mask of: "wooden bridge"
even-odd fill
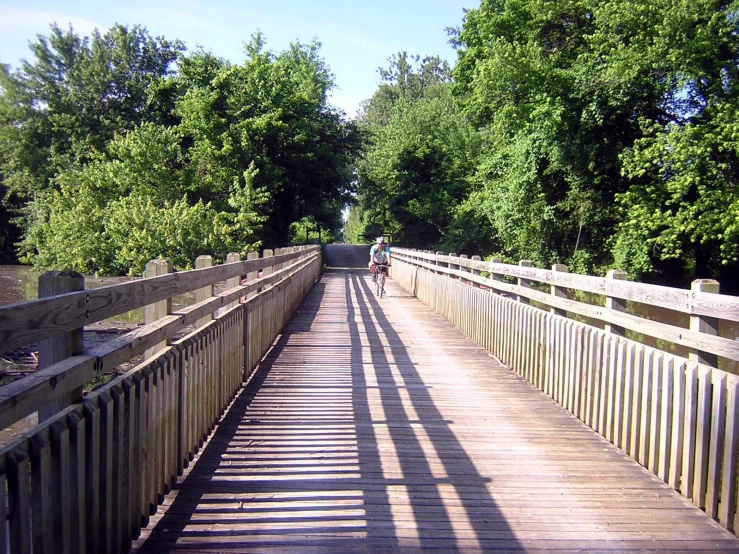
[[[321,252],[313,247],[267,252],[263,259],[230,259],[229,264],[170,274],[166,262],[151,263],[151,279],[91,291],[77,291],[0,309],[0,351],[40,339],[41,370],[0,390],[0,427],[40,409],[43,423],[0,451],[0,522],[0,550],[7,552],[417,552],[546,551],[739,552],[736,530],[739,378],[716,366],[739,358],[739,343],[712,333],[718,319],[738,321],[739,299],[706,290],[712,283],[699,283],[690,291],[571,274],[558,267],[553,271],[394,248],[392,276],[385,299],[373,296],[366,269],[321,269]],[[75,334],[86,324],[147,304],[149,324],[94,351],[75,351]],[[648,302],[690,314],[691,329],[642,320],[626,311],[629,301]],[[147,360],[83,397],[79,385],[141,352]],[[691,350],[686,358],[630,340],[635,330]],[[185,291],[199,291],[197,303],[173,314],[166,300]],[[565,289],[599,294],[600,306],[571,299]],[[227,289],[214,296],[209,286],[224,281]]]

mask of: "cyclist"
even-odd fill
[[[369,270],[372,275],[372,280],[376,280],[376,270],[377,264],[390,264],[390,248],[386,246],[383,236],[376,238],[376,243],[371,247],[370,252]]]

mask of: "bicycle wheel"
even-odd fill
[[[379,298],[383,298],[382,297],[384,293],[384,288],[385,276],[383,272],[378,278],[378,293],[377,293]]]

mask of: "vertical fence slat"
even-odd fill
[[[709,367],[699,366],[698,377],[698,407],[696,419],[695,461],[693,493],[693,502],[700,508],[705,508],[709,456],[711,409],[711,371]]]
[[[0,553],[5,554],[10,554],[9,547],[10,538],[7,527],[8,519],[9,514],[7,508],[8,497],[7,492],[7,479],[4,465],[0,469]]]
[[[661,413],[660,418],[660,436],[658,458],[658,475],[663,481],[668,482],[669,478],[672,438],[672,427],[673,421],[672,414],[673,406],[674,364],[674,358],[670,356],[665,359],[661,372],[662,384]]]
[[[727,393],[726,427],[724,439],[723,460],[722,466],[723,470],[721,486],[721,501],[719,506],[718,519],[721,524],[728,529],[735,531],[737,527],[735,519],[737,488],[737,471],[739,443],[739,379],[731,375],[727,381],[726,389]]]
[[[723,452],[723,445],[726,417],[726,375],[714,379],[712,385],[713,392],[712,397],[711,424],[709,446],[709,455],[706,488],[706,513],[714,519],[718,517],[718,510]]]
[[[51,446],[49,438],[49,427],[36,432],[30,439],[29,444],[31,471],[31,498],[32,516],[31,520],[34,552],[51,552],[53,541],[53,481],[51,453]]]
[[[683,460],[684,434],[686,411],[686,380],[685,373],[686,369],[685,362],[682,361],[674,365],[673,392],[673,414],[670,465],[668,480],[669,484],[678,491],[681,485],[680,480]]]
[[[100,435],[101,419],[100,409],[95,401],[88,399],[83,402],[86,437],[85,435],[86,453],[85,463],[86,473],[85,485],[86,493],[85,505],[89,508],[86,516],[86,548],[89,553],[96,553],[100,551],[99,531],[101,527],[101,514],[99,506],[101,497],[100,490],[100,479],[101,439]]]
[[[31,477],[30,460],[25,452],[16,449],[6,454],[6,462],[8,497],[8,513],[10,551],[14,554],[32,554],[31,497]]]
[[[53,479],[54,483],[52,492],[53,530],[55,550],[61,553],[68,554],[72,553],[72,518],[71,493],[70,486],[72,482],[72,467],[70,461],[70,434],[65,419],[54,421],[50,428],[50,436],[53,464]]]

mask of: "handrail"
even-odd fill
[[[726,528],[736,533],[739,526],[737,507],[739,452],[739,377],[706,364],[711,352],[734,360],[738,358],[737,342],[700,331],[700,324],[711,317],[733,320],[739,298],[598,278],[427,253],[395,247],[393,251],[392,276],[395,282],[449,321],[510,368],[624,452],[674,488]],[[626,308],[610,301],[615,298],[644,302],[692,314],[691,330],[643,319],[620,311]],[[691,347],[690,360],[623,337],[623,329],[630,329]],[[570,287],[606,295],[607,308],[565,299],[562,289]],[[565,316],[578,313],[608,323],[604,329]],[[551,294],[530,287],[529,281],[540,281],[551,286]],[[517,285],[499,279],[501,275],[519,278]],[[543,304],[546,310],[529,303],[528,299]],[[491,272],[490,277],[480,276],[479,271]],[[708,321],[712,330],[716,321]]]
[[[213,297],[184,308],[152,323],[141,327],[94,348],[81,355],[70,357],[0,388],[0,430],[5,428],[69,392],[166,340],[185,327],[195,323],[206,314],[211,313],[248,294],[278,282],[290,274],[301,269],[315,259],[319,252],[312,250],[301,252],[308,257],[265,277],[227,290]],[[259,259],[266,260],[280,259],[276,257]]]
[[[24,302],[0,306],[0,353],[53,336],[59,333],[83,327],[135,309],[241,275],[277,265],[302,257],[307,253],[314,253],[320,250],[320,246],[310,246],[295,252],[264,258],[234,262],[201,269],[179,272],[113,285]]]
[[[734,321],[734,309],[739,310],[739,297],[617,280],[488,262],[484,262],[453,256],[437,255],[400,248],[393,248],[393,257],[433,271],[482,285],[493,290],[527,298],[557,309],[601,321],[702,352],[706,352],[735,361],[739,361],[739,341],[695,331],[686,328],[645,319],[620,311],[556,296],[525,286],[518,285],[468,272],[420,261],[422,259],[499,275],[505,275],[565,288],[572,288],[615,298],[630,300],[694,315],[700,313],[707,316]],[[717,307],[709,310],[708,305]]]
[[[524,267],[508,264],[473,260],[455,256],[439,255],[393,246],[392,253],[394,257],[400,254],[437,263],[451,264],[478,271],[536,281],[555,286],[570,288],[616,298],[653,305],[692,315],[699,315],[739,322],[739,297],[621,280],[615,280],[586,275],[560,272],[530,267]]]
[[[315,282],[321,270],[321,250],[312,247],[292,255],[263,258],[258,264],[233,264],[232,269],[211,271],[206,281],[239,276],[244,269],[265,268],[264,277],[255,280],[253,272],[246,284],[231,286],[217,296],[204,299],[79,356],[73,356],[1,389],[0,416],[6,422],[82,382],[102,367],[110,367],[148,349],[150,356],[142,363],[70,405],[52,413],[48,419],[0,449],[0,554],[23,552],[127,552],[178,477],[190,463],[224,413]],[[196,329],[160,349],[156,346],[192,322]],[[219,309],[214,319],[202,318]]]

